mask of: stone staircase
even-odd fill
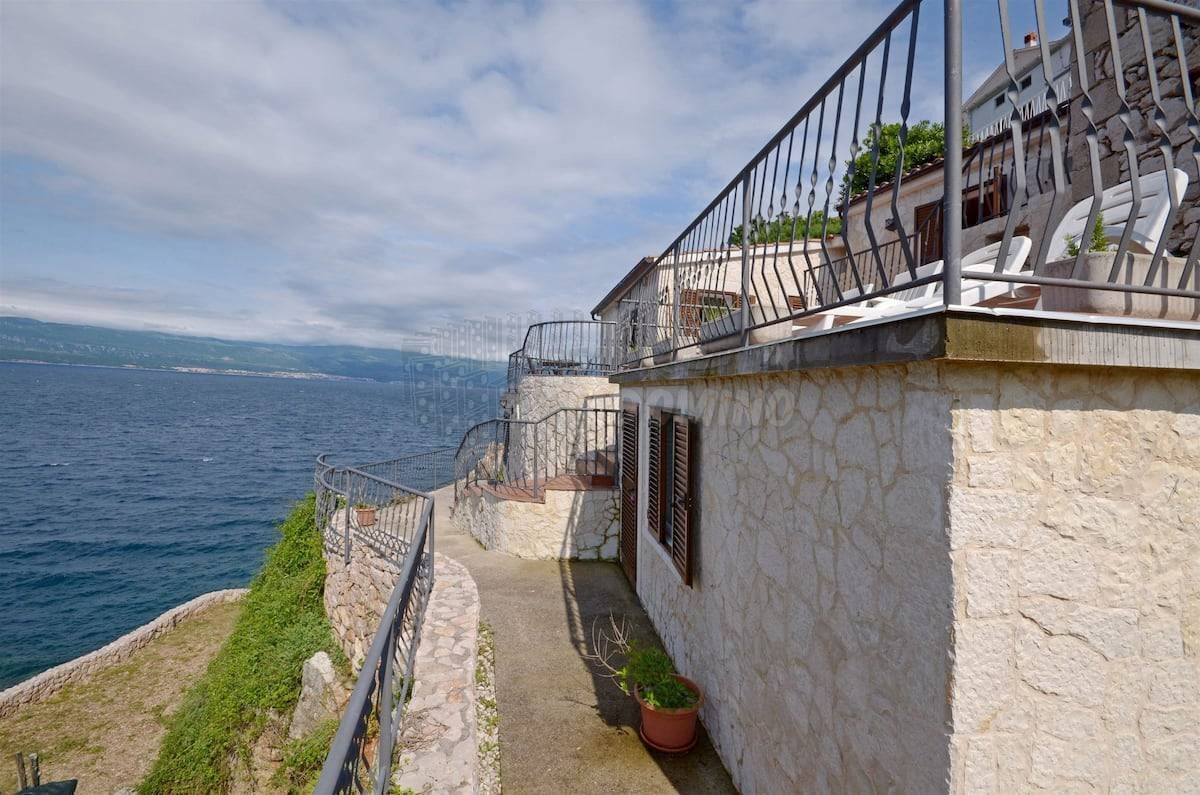
[[[479,482],[463,490],[456,501],[453,513],[455,523],[487,548],[526,558],[551,559],[577,558],[590,559],[615,559],[619,524],[619,505],[616,484],[617,458],[615,449],[605,448],[577,457],[568,471],[538,482],[536,491],[532,479],[525,478],[504,482]]]

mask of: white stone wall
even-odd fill
[[[539,419],[560,408],[616,408],[615,399],[619,388],[603,376],[577,376],[527,375],[519,381],[516,418],[531,420]]]
[[[641,412],[638,593],[679,669],[709,692],[701,717],[735,782],[743,792],[851,791],[958,792],[1084,791],[1200,792],[1200,376],[1090,368],[919,363],[905,366],[860,367],[624,389],[621,398],[687,413],[699,419],[699,515],[694,588],[683,587],[664,550],[645,529],[646,411]]]
[[[618,491],[611,489],[597,489],[574,491],[546,490],[544,503],[500,499],[483,489],[473,488],[461,495],[454,506],[454,519],[460,528],[474,537],[485,547],[523,558],[546,559],[612,559],[616,558],[619,527]]]
[[[506,480],[518,480],[532,475],[535,461],[540,476],[574,473],[576,459],[588,452],[615,447],[617,414],[567,413],[559,415],[540,424],[535,435],[532,426],[517,424],[511,425],[505,462]],[[604,377],[588,376],[525,376],[518,385],[517,408],[513,418],[528,420],[540,420],[563,408],[618,409],[617,386]]]
[[[948,689],[953,598],[943,496],[950,468],[950,399],[938,386],[933,365],[863,368],[693,382],[673,387],[622,390],[622,398],[690,414],[699,420],[699,513],[694,588],[683,587],[664,550],[645,529],[646,416],[642,410],[638,593],[678,668],[708,691],[701,718],[738,788],[745,793],[895,790],[902,792],[942,791],[950,774]]]
[[[950,488],[949,513],[955,577],[954,789],[961,792],[1073,791],[1200,792],[1200,376],[1078,368],[978,366],[948,369],[945,382],[955,395],[953,418],[955,465]]]

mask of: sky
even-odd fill
[[[490,318],[583,316],[639,259],[660,252],[892,9],[894,0],[510,3],[252,2],[2,0],[0,4],[0,312],[55,321],[264,341],[408,347],[431,329]],[[925,0],[913,118],[937,118],[941,108],[941,1]],[[999,62],[1003,48],[994,32],[995,4],[967,0],[965,95]],[[1015,34],[1034,25],[1029,3],[1013,1]]]

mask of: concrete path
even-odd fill
[[[730,778],[705,735],[690,754],[677,758],[650,752],[638,737],[639,710],[635,702],[608,679],[596,672],[583,657],[590,651],[593,620],[607,621],[609,614],[624,616],[640,640],[657,643],[653,628],[618,566],[612,563],[572,561],[530,561],[484,550],[474,539],[457,530],[451,517],[452,489],[436,492],[435,549],[467,565],[480,593],[482,618],[492,626],[495,638],[496,684],[500,720],[501,780],[505,793],[734,793]]]

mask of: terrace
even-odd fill
[[[970,145],[963,142],[961,6],[946,3],[943,49],[927,47],[920,18],[931,3],[903,2],[656,259],[645,260],[594,312],[616,323],[621,369],[649,367],[757,344],[824,335],[931,313],[966,311],[1016,323],[1028,320],[1200,330],[1200,285],[1196,158],[1200,133],[1190,77],[1200,63],[1195,36],[1200,11],[1158,0],[1091,3],[1069,2],[1073,80],[1047,81],[1054,72],[1043,3],[1035,3],[1044,89],[1036,114],[1021,93],[1012,54],[1015,46],[1006,2],[989,28],[1006,58],[1008,118],[1000,130]],[[931,165],[910,166],[905,146],[914,120],[914,74],[943,76],[942,152]],[[899,127],[893,152],[878,131],[894,120]]]

